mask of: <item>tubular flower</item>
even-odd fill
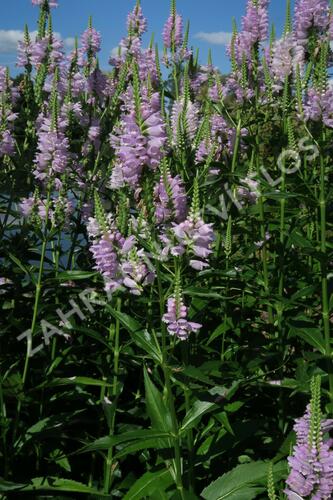
[[[301,64],[302,60],[299,58],[297,58],[297,53],[295,40],[293,34],[288,34],[283,37],[275,42],[273,48],[273,54],[271,64],[271,72],[273,76],[276,90],[281,90],[283,87],[286,78],[290,76],[297,65],[297,63]]]
[[[166,22],[164,26],[162,35],[165,48],[177,48],[181,46],[183,41],[183,23],[182,16],[177,13],[170,15]]]
[[[167,139],[164,122],[159,111],[156,110],[154,94],[149,102],[143,102],[141,109],[142,122],[139,127],[135,114],[135,111],[131,110],[128,114],[123,113],[121,122],[115,135],[110,135],[110,140],[111,146],[115,149],[118,161],[118,166],[114,169],[111,180],[111,185],[116,186],[121,179],[132,188],[136,188],[143,169],[145,165],[154,170],[158,167],[163,155],[163,148],[166,143]],[[129,108],[133,107],[130,100]]]
[[[329,449],[330,440],[324,440],[324,434],[333,428],[333,420],[326,420],[322,418],[320,403],[320,376],[312,378],[311,387],[311,398],[310,403],[307,407],[304,416],[296,420],[294,427],[296,434],[296,444],[294,447],[292,456],[287,459],[291,470],[286,482],[288,487],[285,492],[290,499],[294,498],[295,494],[315,500],[328,500],[332,498],[333,490],[333,451]]]
[[[235,56],[238,64],[241,65],[244,57],[248,63],[252,63],[253,50],[259,43],[267,39],[269,23],[268,16],[268,8],[269,0],[259,0],[256,2],[253,0],[248,0],[246,11],[246,15],[243,17],[242,24],[242,31],[236,36],[234,50],[235,48]],[[231,53],[231,45],[228,50],[229,54]]]
[[[310,30],[313,28],[320,34],[325,34],[329,27],[330,19],[330,10],[328,0],[297,0],[295,7],[294,24],[294,30],[298,45],[299,44],[305,46],[307,43]]]
[[[173,178],[169,172],[166,176],[161,175],[159,184],[155,186],[154,190],[155,204],[155,214],[156,222],[159,224],[167,222],[173,219],[179,223],[185,219],[187,211],[187,203],[185,191],[181,179],[179,175]]]
[[[175,335],[181,340],[187,340],[191,332],[196,332],[203,326],[197,323],[191,322],[187,320],[187,308],[184,304],[182,297],[170,297],[167,302],[167,312],[162,316],[162,321],[167,324],[167,329],[170,335]]]
[[[317,122],[322,120],[324,124],[328,127],[333,128],[333,90],[330,88],[321,94],[317,89],[312,88],[308,90],[304,106],[304,115],[307,120],[311,120]]]
[[[11,156],[14,154],[15,150],[15,142],[11,132],[9,129],[5,129],[7,130],[0,131],[0,158],[5,155]]]
[[[105,280],[105,291],[113,291],[120,287],[122,283],[122,275],[119,261],[117,255],[117,248],[122,244],[122,238],[120,234],[121,233],[108,231],[104,233],[100,239],[94,241],[91,246],[91,250],[96,264],[94,268],[101,273]]]
[[[61,123],[57,128],[57,130],[51,130],[50,121],[46,118],[43,122],[41,127],[38,132],[38,151],[34,160],[36,167],[34,174],[37,179],[43,181],[52,177],[56,177],[66,171],[71,157],[69,150],[69,142],[62,129]],[[60,185],[58,180],[58,187]]]
[[[95,218],[90,217],[87,226],[88,233],[93,242],[90,248],[96,263],[95,268],[104,277],[105,283],[105,290],[112,292],[116,290],[121,286],[125,286],[132,295],[141,295],[144,286],[151,283],[154,279],[154,272],[148,269],[145,261],[146,257],[144,251],[136,249],[136,239],[133,235],[126,238],[117,230],[112,220],[109,220],[109,229],[102,229]]]
[[[240,181],[243,185],[244,186],[240,186],[237,190],[238,197],[242,200],[242,205],[246,201],[251,204],[255,204],[257,200],[260,195],[259,189],[259,182],[254,179],[250,177],[246,177],[246,178],[240,180]]]
[[[208,266],[207,259],[212,252],[211,247],[214,240],[214,233],[212,228],[212,224],[207,224],[199,217],[193,217],[190,215],[184,222],[173,226],[173,232],[178,242],[178,244],[184,247],[189,247],[190,251],[194,255],[195,259],[190,261],[190,266],[197,270],[200,270]]]
[[[154,281],[155,275],[154,271],[149,270],[145,262],[145,254],[143,250],[136,251],[136,249],[132,251],[131,250],[129,259],[122,263],[123,281],[123,285],[129,289],[130,293],[137,296],[141,294],[145,285],[150,284]]]
[[[129,32],[134,32],[139,36],[140,36],[147,31],[147,20],[144,16],[140,5],[136,5],[133,11],[128,14],[127,21],[127,27]]]
[[[85,30],[81,36],[81,43],[82,51],[85,53],[92,53],[93,57],[96,53],[100,51],[101,47],[101,35],[95,28],[91,27],[90,27]]]
[[[48,0],[48,3],[49,7],[53,8],[54,7],[58,7],[58,1],[56,0]],[[47,0],[32,0],[32,4],[35,5],[39,6],[44,4]]]
[[[47,211],[47,200],[39,197],[31,196],[31,197],[22,199],[19,205],[22,215],[27,218],[31,217],[34,214],[39,216],[42,221],[49,220],[54,224],[60,225],[68,225],[70,217],[74,209],[72,202],[63,196],[59,196],[50,200]]]
[[[184,97],[174,102],[171,114],[171,124],[173,135],[173,144],[177,146],[179,130],[189,141],[193,141],[197,131],[198,127],[198,121],[199,110],[197,104],[190,101],[188,101],[185,109],[185,102]]]
[[[333,420],[323,420],[318,431],[319,440],[317,442],[311,435],[311,406],[308,405],[304,416],[296,420],[294,428],[297,438],[296,444],[293,451],[293,455],[287,459],[291,470],[287,480],[287,484],[290,489],[286,491],[288,498],[292,498],[291,492],[294,492],[305,497],[311,496],[312,500],[329,500],[333,492],[333,451],[330,450],[327,442],[323,442],[323,430],[328,430],[333,427]]]
[[[37,40],[36,41],[31,43],[31,64],[36,67],[43,63],[47,53],[47,49],[49,42],[49,37],[44,37],[44,38]]]

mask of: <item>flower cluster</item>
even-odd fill
[[[179,175],[172,177],[169,171],[161,175],[159,183],[154,187],[155,207],[155,216],[157,224],[165,223],[174,220],[179,223],[185,219],[187,212],[187,201],[184,187]]]
[[[12,107],[16,99],[17,94],[6,68],[0,66],[0,159],[4,156],[12,156],[15,152],[15,143],[12,132],[13,126],[18,114],[13,112]]]
[[[293,494],[296,493],[304,497],[308,497],[314,500],[329,500],[333,492],[333,452],[329,446],[329,442],[325,441],[323,437],[324,433],[333,428],[333,420],[321,420],[320,403],[318,383],[313,382],[312,387],[312,399],[306,410],[304,416],[296,421],[294,428],[297,437],[297,441],[293,451],[293,455],[289,457],[288,462],[291,470],[287,480],[288,489],[285,491],[289,499],[294,498]]]
[[[163,149],[167,141],[167,137],[163,120],[159,108],[159,102],[154,95],[144,100],[140,109],[140,122],[139,124],[135,109],[131,108],[129,112],[123,112],[120,124],[115,134],[110,134],[110,144],[114,148],[116,155],[116,163],[113,170],[111,178],[111,187],[116,188],[122,187],[123,184],[128,184],[132,189],[137,188],[143,168],[146,166],[153,170],[157,169],[163,156]]]
[[[95,218],[90,218],[87,227],[89,235],[93,241],[90,249],[95,261],[95,269],[99,271],[104,278],[105,290],[108,292],[114,292],[122,286],[126,287],[133,295],[139,295],[143,292],[143,287],[154,282],[154,271],[148,268],[146,255],[143,249],[138,250],[136,246],[136,238],[132,235],[126,238],[120,233],[111,217],[108,219],[107,226],[102,227]]]
[[[163,316],[162,321],[167,324],[168,331],[171,335],[175,336],[181,340],[187,340],[191,332],[197,332],[203,325],[193,322],[187,320],[188,312],[187,307],[185,306],[181,297],[170,297],[167,302],[167,312]]]

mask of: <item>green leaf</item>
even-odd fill
[[[319,328],[314,324],[308,321],[299,318],[290,322],[290,330],[289,335],[293,336],[297,336],[313,347],[319,350],[322,354],[326,353],[325,341],[323,337]]]
[[[24,487],[24,484],[10,482],[0,478],[0,492],[6,492],[16,490],[18,490]]]
[[[179,432],[184,432],[194,427],[199,421],[203,415],[210,411],[217,409],[219,407],[215,403],[204,401],[199,401],[197,400],[187,413],[184,418],[182,425]]]
[[[207,342],[207,346],[208,345],[224,333],[231,329],[231,326],[227,324],[223,323],[216,328],[210,336]]]
[[[13,254],[9,253],[9,257],[24,273],[28,275],[33,283],[36,284],[36,280],[32,271],[27,267],[16,257]]]
[[[132,453],[146,449],[159,449],[164,448],[164,444],[162,440],[155,437],[151,439],[142,439],[133,443],[127,444],[121,450],[115,454],[114,459],[118,459]],[[159,438],[169,438],[172,436],[164,432],[160,434]]]
[[[75,270],[71,270],[73,271],[66,271],[62,272],[57,275],[56,279],[60,281],[71,281],[89,279],[98,275],[98,273],[97,272],[87,271]]]
[[[158,390],[149,377],[146,369],[144,369],[144,383],[145,387],[146,401],[147,411],[151,420],[152,426],[153,428],[169,433],[172,431],[172,423],[170,414],[169,410],[165,404],[162,396]]]
[[[230,423],[226,412],[224,411],[220,413],[216,415],[215,414],[215,418],[223,424],[226,429],[230,434],[235,435]]]
[[[184,295],[188,295],[194,297],[201,297],[209,299],[221,299],[225,298],[225,297],[218,293],[213,291],[209,288],[205,289],[206,288],[194,287],[189,287],[183,290]]]
[[[122,325],[131,333],[133,333],[137,332],[142,329],[142,325],[133,318],[125,313],[124,313],[117,311],[108,304],[107,303],[106,308],[110,313],[111,313],[114,318],[119,320]]]
[[[216,480],[203,490],[201,495],[206,500],[251,500],[266,489],[268,466],[267,462],[258,461],[239,465]],[[281,462],[273,467],[274,481],[278,481],[287,475],[287,470],[286,462]]]
[[[138,441],[148,439],[153,439],[157,440],[171,437],[171,434],[166,432],[161,432],[157,430],[151,429],[147,429],[139,430],[129,432],[118,435],[112,436],[106,436],[99,438],[91,443],[82,448],[78,453],[82,453],[100,450],[106,450],[116,445],[127,442],[132,441]]]
[[[206,384],[210,385],[214,385],[215,382],[213,381],[208,377],[204,374],[200,367],[196,367],[191,365],[188,365],[180,372],[181,374],[191,378],[195,380],[198,380]]]
[[[71,472],[71,467],[67,457],[64,454],[61,450],[57,449],[56,449],[51,452],[50,456],[58,466],[65,470],[67,472]]]
[[[72,376],[74,377],[60,378],[56,378],[46,384],[50,387],[65,385],[73,385],[71,384],[80,385],[96,386],[107,387],[111,387],[111,384],[110,384],[103,380],[93,379],[95,378],[76,376]]]
[[[130,331],[131,336],[137,346],[144,350],[148,354],[156,361],[161,364],[162,360],[162,355],[161,350],[159,345],[146,329],[139,331]]]
[[[38,477],[31,480],[31,484],[27,485],[23,485],[19,484],[15,487],[15,483],[9,483],[2,481],[0,484],[0,491],[8,491],[16,489],[22,491],[58,491],[89,494],[103,496],[108,496],[93,488],[85,485],[85,484],[72,480],[53,477]]]
[[[168,469],[162,469],[154,472],[149,471],[144,474],[136,481],[124,497],[123,496],[124,500],[139,500],[145,497],[148,497],[158,490],[161,491],[165,491],[173,483],[173,479]]]
[[[288,247],[292,244],[296,246],[301,248],[305,248],[314,249],[314,248],[311,242],[307,239],[296,229],[294,229],[291,233],[288,240]]]

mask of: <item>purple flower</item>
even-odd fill
[[[96,53],[100,51],[101,47],[101,35],[95,28],[91,27],[90,27],[85,30],[81,36],[81,46],[84,53],[89,54],[96,55]]]
[[[161,175],[159,184],[155,186],[154,190],[155,204],[155,214],[156,222],[159,224],[167,222],[173,219],[179,223],[185,219],[187,211],[187,203],[185,191],[181,179],[179,175],[173,178],[169,172],[165,175]]]
[[[306,120],[311,120],[317,122],[322,120],[324,124],[328,127],[333,128],[333,89],[330,88],[322,93],[317,90],[313,88],[310,88],[307,93],[304,105],[304,115]]]
[[[151,83],[154,84],[158,83],[159,77],[156,65],[156,60],[155,53],[153,49],[147,49],[140,52],[138,56],[138,62],[139,76],[142,81],[147,80],[148,76],[149,76]]]
[[[298,44],[306,46],[307,44],[309,33],[311,28],[315,29],[317,33],[325,35],[330,23],[330,10],[328,0],[297,0],[295,7],[294,24],[294,30]]]
[[[148,269],[147,265],[145,262],[145,254],[143,250],[138,251],[131,251],[130,254],[129,259],[122,263],[123,281],[123,285],[128,288],[131,294],[139,296],[142,292],[145,285],[153,283],[155,276],[154,271]],[[129,237],[134,239],[133,246],[135,242],[135,237]]]
[[[125,239],[118,230],[110,217],[107,223],[110,229],[101,228],[95,218],[90,217],[87,226],[89,236],[93,239],[93,243],[90,249],[94,257],[96,263],[95,268],[103,275],[105,282],[105,290],[112,292],[123,286],[127,288],[132,295],[141,295],[144,286],[152,283],[155,276],[154,271],[148,268],[146,263],[147,259],[145,252],[136,248],[136,238],[132,235]]]
[[[35,177],[41,181],[58,176],[66,171],[70,160],[69,146],[69,142],[63,131],[61,130],[61,126],[58,126],[58,130],[52,130],[50,126],[49,119],[45,119],[38,133],[38,150],[35,159],[36,168],[34,172]],[[61,185],[58,181],[58,187]]]
[[[90,95],[90,99],[92,99],[93,95],[97,95],[100,99],[104,98],[106,94],[107,84],[108,79],[107,78],[100,70],[101,69],[97,68],[92,71],[87,80],[87,87]]]
[[[136,5],[133,11],[128,14],[127,21],[127,26],[129,33],[134,32],[139,36],[140,36],[145,32],[147,31],[147,20],[143,15],[142,9],[140,5]]]
[[[30,64],[31,60],[30,61],[31,55],[31,42],[26,40],[22,41],[18,41],[17,54],[18,54],[17,59],[17,66],[19,67],[23,67],[29,64]]]
[[[49,7],[53,8],[54,7],[58,7],[58,1],[56,0],[48,0],[48,3]],[[39,6],[44,4],[47,1],[45,0],[32,0],[32,4],[35,5]]]
[[[292,456],[287,459],[291,470],[286,482],[289,488],[285,491],[290,500],[293,492],[304,497],[310,497],[315,500],[326,500],[330,499],[333,492],[333,452],[329,448],[328,443],[323,440],[323,432],[326,432],[333,427],[333,420],[321,420],[318,433],[313,431],[313,426],[311,425],[312,413],[312,406],[309,404],[303,417],[297,420],[294,429],[296,433],[297,439]]]
[[[251,100],[254,95],[254,90],[248,86],[244,87],[241,82],[242,76],[241,71],[236,71],[228,77],[223,91],[223,95],[233,94],[235,97],[238,104],[242,104],[244,101]]]
[[[117,254],[117,248],[121,244],[123,239],[119,232],[108,231],[99,239],[95,240],[90,248],[96,263],[94,268],[101,273],[105,280],[105,287],[106,291],[114,291],[122,285],[122,276],[121,269]]]
[[[123,116],[119,131],[117,136],[110,136],[110,142],[112,147],[114,147],[119,162],[118,169],[121,168],[123,180],[133,188],[137,186],[142,170],[144,165],[148,163],[147,146],[147,139],[142,133],[136,122],[134,112],[129,115]]]
[[[167,328],[170,335],[175,335],[181,340],[187,340],[191,332],[196,332],[203,326],[200,324],[187,321],[187,307],[185,306],[181,297],[176,298],[174,297],[170,297],[167,302],[167,312],[162,316],[162,321],[167,324]]]
[[[271,236],[269,232],[266,232],[265,235],[264,241],[261,240],[261,241],[254,242],[255,246],[259,249],[263,247],[265,243],[265,242],[270,240]]]
[[[171,253],[174,254],[175,248],[179,248],[179,254],[181,254],[181,249],[185,249],[188,248],[191,254],[198,258],[190,262],[191,267],[197,270],[199,269],[198,259],[205,264],[201,267],[206,267],[208,257],[212,252],[211,246],[215,238],[213,229],[212,228],[212,224],[203,223],[205,222],[199,217],[190,215],[185,221],[177,225],[173,225],[172,231],[178,243],[175,247],[171,249]]]
[[[239,187],[237,190],[238,197],[242,200],[246,201],[251,204],[255,204],[257,200],[260,195],[260,193],[258,189],[259,185],[258,181],[250,177],[246,177],[246,178],[240,180],[240,181],[244,186]]]
[[[37,40],[36,41],[31,43],[30,48],[30,56],[31,64],[37,67],[44,62],[47,52],[47,48],[49,43],[49,39],[48,37],[44,37],[44,38]]]
[[[301,68],[303,61],[303,52],[298,49],[293,34],[286,34],[285,36],[275,42],[273,46],[273,54],[270,67],[274,80],[274,85],[276,90],[281,90],[287,77],[291,75],[299,63]]]
[[[235,55],[238,65],[241,65],[244,57],[249,64],[252,62],[253,50],[257,44],[267,39],[269,22],[268,15],[268,6],[269,0],[259,0],[256,2],[253,0],[248,0],[246,11],[246,15],[243,17],[242,24],[242,31],[236,36],[234,48],[235,50]],[[228,50],[229,56],[231,52],[231,45]]]
[[[164,45],[167,48],[177,48],[181,46],[183,41],[183,23],[181,15],[176,13],[170,15],[165,24],[163,30],[163,35],[162,33]]]
[[[4,156],[5,155],[11,156],[14,154],[15,150],[15,142],[10,130],[7,129],[3,131],[0,131],[0,157]]]
[[[31,214],[33,210],[35,205],[35,201],[36,201],[34,197],[29,197],[31,198],[25,198],[20,201],[19,206],[21,212],[24,217],[29,217]]]
[[[181,99],[174,101],[171,114],[171,123],[173,135],[173,141],[174,145],[177,145],[178,136],[179,128],[185,136],[190,142],[193,141],[198,129],[198,125],[199,121],[198,119],[199,111],[197,104],[190,101],[188,101],[185,108],[185,102],[183,97]],[[185,119],[182,118],[185,114]],[[184,129],[183,124],[186,124]]]
[[[142,124],[138,125],[131,96],[125,104],[130,110],[129,114],[123,113],[121,122],[116,134],[112,134],[110,137],[111,146],[115,149],[118,161],[111,180],[111,184],[115,186],[123,181],[133,188],[137,187],[143,168],[145,165],[154,170],[158,167],[163,156],[163,147],[165,146],[167,139],[164,122],[159,111],[157,110],[156,105],[158,94],[153,94],[149,101],[143,97],[141,109]]]
[[[208,82],[210,78],[214,78],[218,73],[218,69],[215,67],[211,65],[206,65],[208,66],[199,66],[199,67],[195,74],[191,79],[190,84],[194,94],[198,95],[202,86]]]
[[[42,221],[50,220],[54,225],[67,227],[65,226],[69,224],[71,214],[73,213],[74,208],[72,202],[63,196],[59,196],[51,198],[47,208],[47,200],[33,196],[22,199],[19,205],[20,210],[23,216],[27,218],[31,217],[34,212]]]

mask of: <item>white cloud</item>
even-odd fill
[[[199,32],[194,35],[194,38],[202,40],[212,44],[219,45],[228,45],[230,42],[232,37],[232,33],[228,32],[221,31],[219,32]]]
[[[125,48],[117,46],[117,47],[112,48],[110,54],[111,57],[113,58],[118,57],[119,53],[119,47],[120,49],[120,54],[124,54],[126,52]]]
[[[19,30],[0,30],[0,53],[14,53],[16,50],[18,41],[22,40],[23,36],[23,32]]]
[[[16,51],[18,42],[23,40],[24,35],[23,31],[19,30],[0,30],[0,53],[5,54],[14,54]],[[74,47],[75,39],[72,37],[68,37],[63,40],[65,48],[70,49]],[[34,39],[37,34],[37,30],[30,33],[31,40],[35,40]],[[61,37],[60,33],[56,32],[55,34],[58,38],[62,38]]]
[[[68,37],[64,39],[63,38],[64,46],[69,49],[75,48],[74,47],[75,43],[75,38],[73,37]],[[56,34],[60,37],[62,36],[58,33]]]

